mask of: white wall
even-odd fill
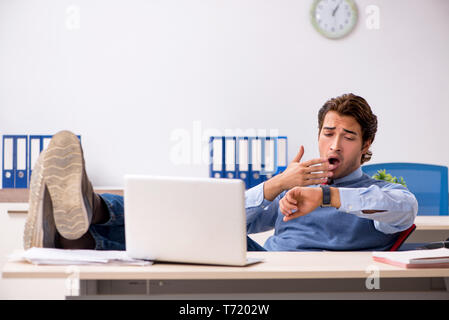
[[[449,113],[449,0],[357,0],[360,18],[356,29],[349,37],[336,41],[325,39],[312,28],[309,17],[311,0],[150,0],[119,1],[103,0],[0,0],[0,134],[51,134],[66,128],[82,135],[88,172],[95,186],[123,186],[122,174],[137,173],[208,176],[208,166],[201,161],[201,150],[207,151],[207,133],[225,133],[225,129],[272,130],[289,137],[289,159],[293,157],[300,144],[305,145],[305,158],[317,157],[317,111],[326,100],[346,92],[353,92],[366,98],[379,118],[379,130],[373,147],[374,155],[372,162],[405,161],[449,165],[447,124]],[[380,29],[371,31],[366,25],[368,4],[380,8]],[[182,147],[190,153],[188,159],[174,156]],[[190,145],[181,143],[180,136],[190,137]]]

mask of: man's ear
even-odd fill
[[[370,140],[368,141],[366,141],[362,147],[362,154],[366,154],[368,151],[372,143],[372,141]]]

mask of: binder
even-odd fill
[[[262,171],[261,169],[262,180],[265,181],[270,178],[274,176],[277,170],[277,164],[276,157],[277,159],[276,151],[277,139],[274,137],[263,137],[262,140]]]
[[[287,136],[271,137],[251,137],[221,136],[211,136],[209,142],[210,153],[209,172],[209,176],[215,178],[237,178],[243,180],[247,189],[252,187],[268,179],[285,170],[287,166]]]
[[[28,188],[28,136],[24,135],[22,136],[16,136],[16,169],[15,184],[15,188]]]
[[[249,161],[249,171],[250,175],[249,184],[250,188],[264,181],[261,175],[262,165],[262,139],[259,137],[249,137],[250,154]]]
[[[237,176],[236,165],[236,137],[224,137],[225,144],[224,153],[225,166],[224,177],[228,178],[233,179]]]
[[[28,188],[28,136],[24,135],[3,135],[3,166],[2,171],[3,177],[2,182],[3,188]]]
[[[237,154],[236,158],[237,160],[236,169],[237,177],[245,182],[246,189],[248,189],[250,184],[249,177],[249,142],[248,137],[237,137],[237,149],[236,147]]]
[[[14,156],[14,136],[3,136],[3,144],[2,157],[3,161],[2,172],[2,184],[3,188],[15,188]]]
[[[276,160],[277,166],[276,170],[275,175],[280,173],[284,171],[287,168],[288,164],[288,156],[287,137],[285,136],[280,136],[276,138],[277,142],[277,158]]]
[[[53,135],[3,135],[3,147],[2,154],[3,158],[2,175],[2,188],[28,188],[33,166],[37,160],[41,151],[47,147]],[[81,142],[81,136],[77,135],[78,138]]]
[[[220,178],[224,177],[224,168],[225,160],[224,162],[225,154],[225,148],[224,137],[212,136],[209,141],[210,153],[210,177],[216,178]]]

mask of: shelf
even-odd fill
[[[27,203],[29,199],[29,189],[14,189],[10,188],[12,189],[0,189],[0,203]],[[123,190],[119,189],[95,189],[94,191],[99,194],[104,193],[110,193],[114,194],[123,195]]]

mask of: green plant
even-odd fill
[[[408,187],[407,186],[404,179],[401,177],[398,179],[397,177],[393,177],[391,174],[387,173],[386,174],[386,169],[382,170],[378,170],[378,172],[374,175],[371,177],[377,180],[382,180],[393,183],[397,183],[403,185],[404,187]]]

